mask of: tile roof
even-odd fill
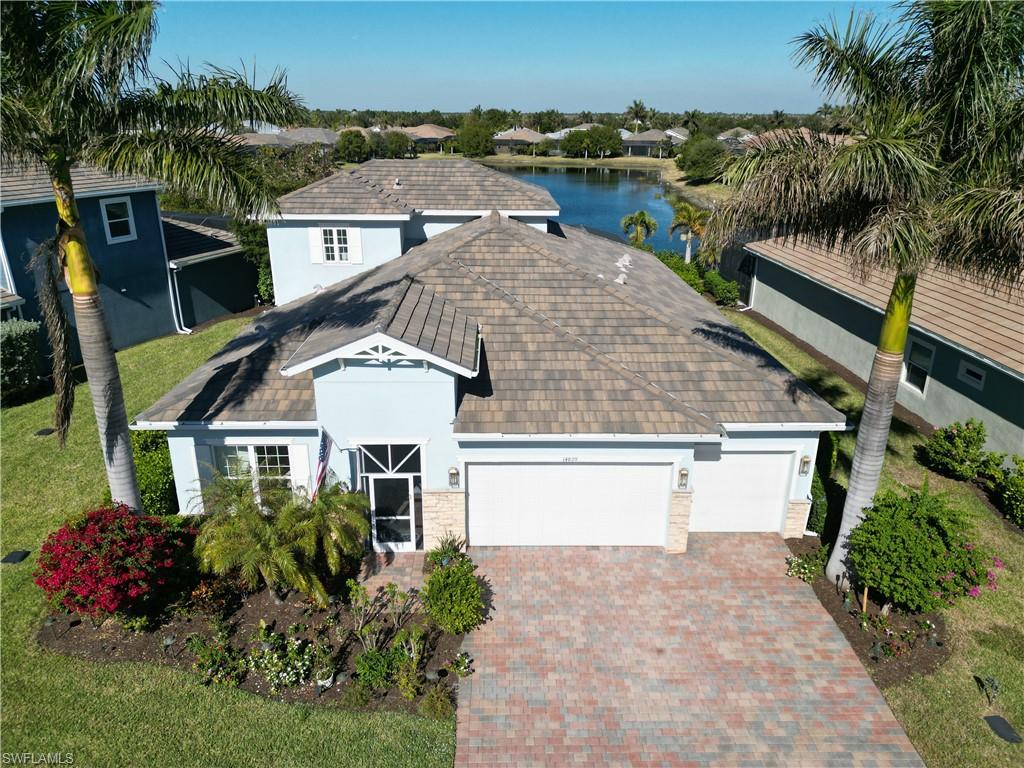
[[[378,214],[382,215],[411,214],[413,210],[392,194],[377,185],[345,169],[277,199],[282,214]]]
[[[531,144],[535,144],[544,141],[548,136],[528,128],[519,127],[496,133],[493,137],[495,141],[504,142],[519,142]]]
[[[237,239],[227,226],[227,217],[180,214],[164,212],[161,217],[168,260],[191,259],[212,255],[224,255],[242,250]]]
[[[630,144],[656,144],[663,141],[669,140],[669,136],[663,131],[656,129],[650,129],[642,132],[631,134],[623,138],[623,143]]]
[[[606,433],[635,434],[716,434],[718,422],[841,422],[843,417],[795,379],[650,254],[569,226],[550,234],[495,214],[447,231],[378,268],[267,313],[256,322],[263,330],[249,329],[139,418],[154,421],[174,421],[186,414],[211,419],[281,420],[298,411],[313,419],[312,384],[308,373],[285,379],[278,368],[313,340],[340,347],[383,322],[396,334],[404,319],[419,339],[454,350],[457,332],[433,332],[448,312],[452,330],[480,321],[483,339],[479,376],[463,379],[455,432],[523,434]],[[468,360],[468,347],[463,343],[462,360]]]
[[[911,321],[913,325],[969,350],[1019,374],[1024,374],[1024,277],[1011,287],[995,287],[937,268],[927,270],[919,276],[915,291]],[[890,271],[873,270],[866,276],[854,273],[838,254],[803,243],[776,239],[749,243],[746,247],[757,254],[881,310],[887,305],[894,274]]]
[[[456,132],[448,128],[434,124],[423,124],[418,126],[404,127],[399,129],[415,140],[420,141],[435,141],[448,139],[456,136]]]
[[[13,203],[52,199],[53,191],[47,171],[41,164],[20,165],[14,161],[4,158],[0,167],[0,203],[8,205]],[[71,170],[72,182],[76,195],[80,197],[112,192],[131,191],[135,189],[153,189],[159,183],[143,177],[115,175],[94,166],[76,165]]]

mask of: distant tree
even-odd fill
[[[336,156],[341,162],[350,163],[360,163],[369,159],[371,148],[368,141],[360,131],[348,130],[341,133],[336,144]]]
[[[639,210],[622,218],[620,223],[623,233],[627,235],[635,247],[641,247],[646,239],[655,233],[658,227],[656,220],[646,210]]]
[[[411,137],[400,131],[389,131],[383,134],[384,146],[384,152],[388,158],[404,158],[411,154],[415,156],[415,144]]]
[[[527,123],[530,127],[542,133],[549,133],[557,131],[562,128],[565,120],[561,112],[555,109],[549,109],[531,114],[528,118]]]
[[[826,103],[817,109],[814,116],[820,120],[820,128],[823,132],[835,134],[850,134],[856,132],[858,125],[852,106],[846,105],[834,105]]]
[[[580,123],[585,123],[594,122],[593,115],[590,111],[584,111],[577,113],[577,118]]]
[[[686,201],[682,200],[674,204],[674,216],[669,230],[670,238],[676,231],[681,231],[686,244],[685,251],[685,261],[690,263],[692,256],[692,237],[702,238],[710,216],[710,211],[696,206]]]
[[[640,126],[646,121],[648,112],[642,100],[635,100],[627,108],[625,112],[626,120],[634,125],[634,133],[638,132]]]
[[[592,127],[585,132],[580,131],[575,133],[584,133],[589,154],[596,155],[600,158],[621,154],[622,148],[622,139],[617,129],[603,125],[598,125]]]
[[[584,157],[588,157],[591,149],[590,142],[586,131],[577,130],[568,132],[561,141],[561,150],[565,156],[575,158]]]
[[[482,123],[475,123],[464,127],[457,135],[457,146],[464,155],[471,157],[481,157],[494,154],[494,142],[491,130],[488,126]]]
[[[524,123],[523,114],[517,110],[509,110],[507,113],[506,128],[518,127],[522,127]]]
[[[723,144],[715,139],[703,136],[696,136],[685,143],[676,161],[677,167],[686,175],[688,180],[695,183],[705,183],[719,177],[723,171],[727,158],[727,152]]]
[[[368,141],[371,157],[376,158],[382,158],[387,157],[387,152],[383,133],[372,131],[369,135]]]
[[[780,128],[785,126],[787,119],[786,113],[781,110],[774,110],[767,118],[766,123],[772,128]]]

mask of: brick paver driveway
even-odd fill
[[[787,548],[776,535],[693,534],[688,554],[676,557],[650,548],[475,548],[470,552],[494,587],[492,620],[467,638],[466,647],[476,660],[476,673],[460,684],[456,766],[672,765],[715,766],[920,766],[919,758],[879,692],[807,584],[784,576]]]

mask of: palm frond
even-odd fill
[[[946,199],[940,209],[940,215],[949,227],[949,233],[939,244],[936,261],[958,272],[970,274],[992,282],[1015,285],[1018,290],[1021,276],[1024,272],[1024,190],[1019,183],[1015,186],[972,187],[962,191]]]
[[[60,446],[64,446],[70,425],[75,396],[71,344],[71,328],[59,292],[59,283],[61,268],[57,245],[57,238],[53,236],[38,245],[30,260],[30,269],[33,271],[38,303],[42,313],[51,350],[52,368],[52,380],[55,396],[54,423]]]
[[[0,148],[5,158],[22,162],[33,160],[42,154],[43,148],[39,138],[39,129],[37,117],[28,106],[10,91],[3,89],[0,93]]]

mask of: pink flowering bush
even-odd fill
[[[34,580],[52,604],[67,611],[92,616],[100,616],[131,611],[139,606],[165,582],[190,531],[172,529],[161,518],[135,515],[124,505],[94,510],[82,518],[71,521],[49,535],[41,548]]]
[[[858,583],[874,590],[884,599],[903,609],[916,612],[932,610],[951,604],[964,595],[979,597],[983,586],[993,590],[997,588],[996,570],[1003,564],[972,542],[967,518],[960,510],[950,507],[944,496],[930,494],[926,486],[920,491],[911,491],[905,496],[890,491],[878,494],[863,521],[849,536],[849,559]]]

